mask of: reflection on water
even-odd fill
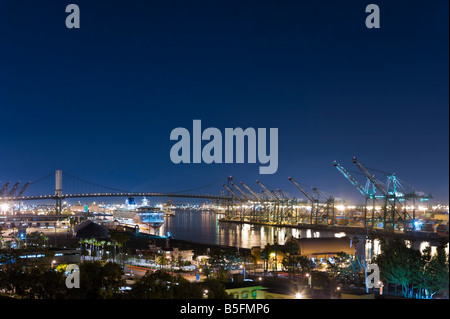
[[[207,243],[229,246],[238,246],[244,248],[250,248],[254,246],[264,247],[267,243],[272,244],[276,241],[280,244],[284,244],[285,240],[291,236],[298,238],[307,238],[330,237],[334,236],[334,232],[320,232],[307,229],[298,229],[286,227],[263,226],[259,225],[226,223],[220,223],[219,219],[224,217],[223,214],[219,214],[207,211],[195,211],[181,210],[176,212],[175,216],[170,217],[166,217],[166,223],[160,228],[160,234],[165,235],[169,232],[173,238],[187,240],[196,242]]]
[[[246,224],[222,223],[218,221],[225,216],[209,211],[181,210],[177,210],[175,216],[166,217],[166,223],[160,228],[160,235],[166,235],[169,231],[173,238],[197,242],[245,248],[250,248],[254,246],[265,247],[268,243],[272,244],[276,242],[283,244],[291,236],[299,238],[340,237],[346,236],[353,237],[353,235],[342,232],[337,233],[329,231],[316,231],[309,229],[298,229],[287,227],[266,226]],[[381,249],[379,240],[367,241],[365,245],[362,237],[360,240],[352,243],[356,246],[357,255],[360,256],[365,252],[367,257],[379,254]],[[413,248],[423,250],[426,246],[431,245],[432,249],[432,253],[436,253],[436,244],[425,241],[412,242]],[[448,244],[446,248],[448,254]]]

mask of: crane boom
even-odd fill
[[[27,182],[18,193],[17,196],[18,197],[22,196],[23,194],[31,183],[32,182]]]
[[[334,161],[333,164],[344,176],[353,186],[357,188],[357,189],[362,195],[366,196],[370,196],[370,195],[350,174],[345,168],[336,161]]]
[[[10,184],[10,182],[7,182],[0,191],[0,196],[4,196],[3,195],[6,191],[8,187]]]
[[[236,184],[232,183],[232,184],[245,198],[249,201],[251,201],[252,200],[250,196],[240,189]]]
[[[228,190],[232,195],[236,197],[239,201],[244,202],[245,202],[245,201],[234,193],[229,187],[224,184],[221,185]]]
[[[357,159],[356,157],[353,157],[353,162],[361,171],[372,183],[384,196],[388,196],[388,193],[384,186],[361,164]]]
[[[281,189],[277,189],[277,190],[283,198],[283,199],[292,200],[293,200],[293,197],[288,194],[282,190]]]
[[[246,188],[256,199],[257,201],[261,201],[261,198],[243,182],[241,180],[240,184]]]
[[[288,178],[302,193],[313,203],[317,202],[316,201],[313,197],[304,190],[292,177],[288,177]]]
[[[387,199],[392,197],[386,189],[368,170],[358,161],[356,157],[353,157],[353,163],[358,166],[358,167],[361,171],[384,196]],[[395,207],[395,199],[396,195],[394,195],[394,202],[388,201],[390,205],[391,205],[395,212],[401,216],[396,210]],[[400,201],[397,201],[397,204],[401,205]]]
[[[7,197],[12,197],[16,190],[17,190],[18,186],[20,183],[21,182],[16,182],[13,187],[12,187],[10,191],[7,195]]]
[[[258,180],[255,182],[260,185],[269,196],[276,201],[279,202],[278,198],[274,196],[271,192],[263,183]]]

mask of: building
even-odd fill
[[[355,255],[355,251],[356,247],[353,245],[352,240],[348,237],[343,237],[339,238],[335,237],[321,238],[297,238],[291,237],[286,240],[285,245],[291,243],[295,243],[298,247],[298,254],[305,256],[311,259],[319,259],[323,258],[327,259],[334,256],[339,253],[343,252],[349,255]]]
[[[89,220],[87,220],[83,222],[74,227],[74,233],[76,238],[88,238],[103,239],[107,239],[110,237],[109,234],[108,229]]]

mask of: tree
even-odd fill
[[[356,283],[359,277],[360,270],[361,268],[358,259],[343,252],[336,254],[334,260],[334,264],[329,261],[327,263],[329,267],[329,273],[337,280],[343,282],[345,286]]]
[[[235,251],[231,249],[225,250],[221,249],[217,250],[211,252],[209,256],[208,262],[213,268],[217,268],[226,270],[237,269],[241,263],[242,259],[240,255]]]
[[[129,234],[124,232],[120,232],[116,230],[109,230],[109,232],[110,238],[114,245],[114,259],[115,261],[116,249],[117,246],[118,250],[119,256],[121,252],[120,248],[126,245],[126,244],[130,239],[130,238]]]
[[[68,289],[67,296],[69,298],[94,299],[109,299],[118,297],[120,294],[120,289],[125,283],[122,278],[123,272],[121,266],[113,262],[89,261],[85,261],[79,265],[81,275],[80,278],[80,289]]]
[[[291,241],[293,242],[289,242],[284,245],[283,250],[285,256],[282,261],[283,267],[287,269],[289,273],[293,280],[293,278],[295,274],[298,270],[297,257],[299,252],[299,248],[297,244],[298,243]]]
[[[410,297],[413,291],[420,283],[425,262],[424,258],[422,258],[420,251],[407,247],[404,241],[399,239],[394,239],[388,242],[381,240],[381,246],[382,253],[375,257],[373,261],[378,265],[380,272],[381,279],[389,283],[396,285],[401,285],[402,289],[402,293],[404,297]]]
[[[163,270],[159,270],[153,273],[148,272],[141,278],[132,285],[132,290],[127,296],[131,298],[148,299],[200,299],[202,296],[201,286],[190,282],[181,276],[174,276]]]
[[[422,298],[431,299],[436,294],[441,294],[444,298],[449,298],[449,262],[448,255],[445,251],[445,247],[441,246],[437,247],[436,254],[431,257],[431,249],[429,245],[423,252],[424,259],[426,260],[426,264],[423,269],[422,279],[418,294],[418,298]]]
[[[207,297],[208,295],[208,299],[228,299],[232,298],[232,296],[226,292],[226,290],[224,284],[218,280],[213,278],[210,278],[198,284],[202,287],[202,291],[203,291],[207,290],[208,292]]]
[[[265,276],[267,271],[267,266],[270,255],[269,250],[269,243],[261,252],[260,256],[263,262],[263,276]]]

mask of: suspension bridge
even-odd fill
[[[9,189],[10,182],[5,183],[0,190],[0,201],[5,202],[14,202],[44,200],[55,200],[56,204],[56,215],[61,214],[62,208],[62,201],[66,199],[79,198],[114,197],[162,197],[179,198],[202,199],[224,202],[230,201],[233,199],[224,195],[193,194],[189,192],[200,189],[211,185],[211,184],[193,189],[176,192],[133,192],[116,189],[88,181],[67,173],[63,175],[69,179],[85,186],[90,186],[91,192],[67,192],[63,193],[62,175],[62,170],[56,170],[55,172],[48,175],[33,182],[27,182],[19,189],[20,182],[17,182]],[[50,194],[24,195],[25,191],[31,186],[47,181],[54,177],[54,193]],[[91,191],[95,188],[95,191]]]
[[[418,191],[399,178],[395,174],[366,167],[354,157],[351,162],[358,168],[358,172],[348,170],[336,161],[332,162],[333,166],[341,173],[364,198],[364,204],[351,211],[342,208],[336,202],[335,196],[317,188],[299,182],[291,177],[287,178],[295,187],[297,194],[289,193],[272,186],[267,187],[262,181],[256,181],[259,190],[255,190],[245,183],[234,184],[233,176],[229,176],[227,184],[215,183],[193,189],[176,192],[138,192],[126,191],[105,186],[82,179],[65,172],[65,192],[63,192],[62,177],[62,170],[57,170],[53,173],[34,182],[28,182],[19,190],[19,182],[15,183],[12,188],[8,190],[9,182],[0,189],[0,202],[11,201],[54,200],[56,204],[56,215],[61,214],[63,200],[74,198],[118,197],[160,197],[201,199],[212,200],[215,204],[225,208],[225,217],[221,220],[225,222],[248,223],[281,226],[306,227],[314,229],[341,229],[348,226],[355,230],[368,231],[409,232],[416,229],[415,223],[421,216],[417,216],[418,204],[428,201],[433,195]],[[51,194],[27,195],[23,194],[30,187],[48,180],[52,180],[52,189]],[[90,191],[67,191],[75,188],[66,186],[68,181],[76,182],[90,187]],[[192,193],[204,190],[208,187],[215,188],[213,192],[206,194]],[[386,177],[386,182],[375,178],[374,172]],[[356,175],[362,176],[366,183],[357,180]]]

